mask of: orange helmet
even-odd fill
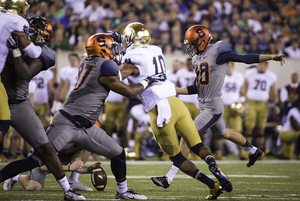
[[[87,40],[85,48],[88,56],[98,56],[102,58],[109,59],[113,59],[118,65],[121,63],[122,55],[119,50],[118,45],[112,38],[112,37],[106,34],[98,33],[93,35]]]
[[[196,54],[201,54],[206,48],[210,42],[212,38],[210,31],[204,26],[198,25],[194,25],[187,30],[185,34],[184,45],[186,45],[188,46],[186,52],[189,56],[193,57]]]
[[[52,41],[53,35],[53,27],[50,22],[43,17],[39,16],[34,16],[28,19],[28,20],[30,27],[29,31],[31,34],[31,40],[34,41],[39,36],[43,37],[46,45],[50,43]]]

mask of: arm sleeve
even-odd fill
[[[118,76],[119,74],[119,70],[118,66],[114,61],[110,60],[107,60],[103,62],[100,69],[100,77],[103,76]]]
[[[232,51],[228,51],[230,52],[226,52],[219,54],[216,60],[216,63],[220,65],[221,65],[230,61],[235,62],[242,62],[247,64],[258,63],[259,63],[259,54],[251,54],[241,55],[236,53]]]
[[[191,94],[197,94],[197,88],[196,81],[197,77],[194,81],[193,85],[187,86],[188,93]]]
[[[43,70],[46,70],[55,65],[55,52],[53,50],[46,46],[45,45],[42,49],[42,51],[41,55],[37,58],[40,59],[43,64]]]

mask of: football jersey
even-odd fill
[[[133,117],[135,119],[138,121],[138,125],[136,129],[136,133],[140,133],[144,131],[149,124],[150,126],[150,118],[149,114],[146,113],[144,109],[142,104],[138,104],[138,105],[133,106],[130,111],[130,113]],[[131,118],[128,123],[127,130],[128,132],[132,132],[133,126],[133,119]]]
[[[222,89],[222,93],[221,97],[223,101],[224,105],[230,105],[233,103],[237,102],[240,96],[240,89],[244,82],[244,77],[241,73],[234,71],[233,71],[231,75],[232,76],[230,76],[226,74],[225,76],[224,83]]]
[[[257,68],[250,68],[245,71],[245,77],[248,81],[248,87],[246,97],[251,100],[256,101],[265,101],[269,99],[269,91],[273,83],[277,82],[277,77],[275,73],[267,69],[264,73],[259,73]]]
[[[201,55],[195,55],[192,60],[192,63],[195,70],[197,76],[196,81],[198,97],[202,99],[210,99],[216,97],[220,97],[225,75],[227,71],[227,63],[220,65],[216,63],[216,59],[218,55],[226,51],[231,50],[230,45],[228,48],[228,43],[224,41],[218,41],[216,44],[210,45],[205,49]]]
[[[29,27],[29,25],[27,21],[22,17],[16,14],[9,13],[8,11],[4,10],[0,10],[0,22],[1,20],[0,27],[0,73],[2,72],[5,65],[6,59],[9,52],[9,50],[7,46],[7,41],[13,31],[22,32],[28,33]]]
[[[290,109],[287,115],[287,120],[283,125],[282,131],[287,132],[294,130],[289,120],[292,115],[294,118],[298,123],[299,125],[300,123],[300,113],[297,107],[294,107]]]
[[[108,95],[109,89],[102,85],[99,79],[103,74],[104,76],[104,71],[113,71],[112,76],[118,76],[119,72],[118,66],[115,62],[111,60],[107,60],[99,57],[86,57],[81,60],[80,69],[77,81],[74,88],[71,92],[65,104],[62,109],[68,113],[73,116],[78,115],[84,117],[90,121],[94,125],[99,116],[103,110],[104,101]]]
[[[29,83],[32,78],[28,79],[18,79],[18,77],[15,70],[14,63],[14,58],[11,52],[12,51],[10,51],[6,61],[5,67],[1,75],[2,81],[5,87],[9,100],[26,100],[28,96],[28,87]],[[39,59],[43,64],[43,69],[41,70],[46,70],[46,67],[50,67],[54,65],[55,63],[55,52],[47,46],[45,44],[42,49],[42,53]],[[26,54],[24,57],[26,58]]]
[[[65,81],[68,79],[70,81],[69,84],[69,88],[67,96],[67,98],[75,86],[79,70],[79,68],[75,67],[67,66],[65,67],[64,67],[60,70],[59,75],[62,80]]]
[[[177,77],[176,72],[174,75],[174,70],[173,69],[170,69],[166,70],[166,76],[168,80],[172,82],[175,86],[176,88],[177,80],[178,80]]]
[[[128,81],[131,83],[136,84],[140,82],[148,76],[161,72],[166,72],[164,56],[162,52],[162,49],[157,46],[151,45],[146,46],[129,48],[123,58],[123,62],[131,62],[137,67],[139,71],[139,75],[135,76],[128,76]],[[142,102],[145,110],[148,112],[161,100],[176,95],[175,87],[173,83],[168,80],[163,81],[165,82],[156,82],[149,86],[142,92],[138,96]]]
[[[180,86],[181,87],[185,87],[191,85],[193,85],[193,83],[196,77],[196,75],[194,71],[190,71],[186,68],[182,68],[177,71],[176,76],[178,79]],[[189,103],[195,103],[198,107],[197,94],[192,94],[190,95],[178,95],[178,97],[181,101]]]
[[[34,93],[34,104],[41,104],[48,103],[49,99],[48,88],[48,82],[52,80],[54,75],[53,74],[52,70],[45,70],[47,71],[42,71],[32,78],[36,83],[37,85],[37,87]]]

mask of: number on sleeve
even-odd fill
[[[85,63],[86,62],[82,62],[80,66],[78,75],[77,80],[75,85],[75,89],[74,87],[73,91],[76,91],[80,89],[80,88],[83,84],[87,78],[90,74],[94,67],[93,65]]]

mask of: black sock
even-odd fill
[[[195,178],[205,184],[211,189],[215,188],[214,187],[214,183],[216,183],[211,179],[205,175],[205,174],[198,170],[197,169],[194,175],[194,179]]]
[[[242,146],[245,147],[251,147],[252,149],[253,145],[246,140],[246,143]]]
[[[31,157],[27,157],[27,158],[20,160],[14,161],[5,166],[0,172],[1,177],[2,175],[2,179],[0,182],[4,181],[15,176],[20,173],[27,171],[39,166],[38,161],[37,161]]]
[[[215,159],[214,158],[211,154],[207,154],[205,157],[205,162],[209,165],[212,163],[216,163]]]
[[[7,158],[9,158],[10,157],[9,150],[5,149],[3,149],[3,155]]]

